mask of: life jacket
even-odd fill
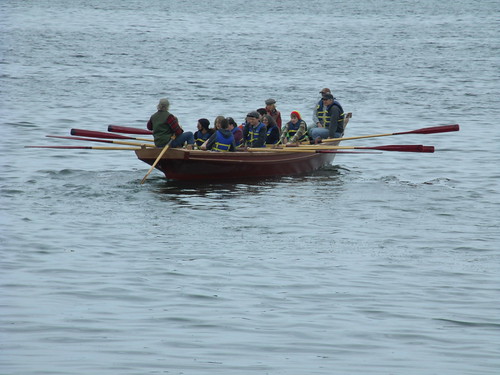
[[[266,136],[266,144],[276,144],[279,140],[279,129],[276,124],[276,126],[269,127],[267,130]],[[271,132],[272,134],[273,129],[276,129],[277,133],[277,136],[275,136],[275,140],[273,141],[270,140]],[[267,141],[269,139],[270,142]]]
[[[204,135],[201,130],[197,131],[196,131],[194,135],[195,141],[197,146],[201,146],[204,142],[210,138],[210,132],[206,132]]]
[[[302,120],[298,120],[296,124],[294,124],[290,121],[287,125],[288,125],[288,138],[291,139],[293,138],[299,129],[302,122],[303,123],[305,124],[304,120],[300,119]],[[305,132],[303,136],[298,140],[300,142],[306,140],[307,140],[307,125],[305,125]]]
[[[234,141],[234,137],[232,133],[231,132],[229,137],[225,137],[221,131],[217,130],[216,133],[216,139],[214,144],[212,148],[213,151],[223,151],[221,152],[229,151],[231,146],[232,145]]]
[[[325,127],[325,128],[329,128],[331,119],[329,115],[329,111],[328,110],[329,108],[324,106],[322,100],[320,100],[316,108],[317,110],[317,116],[318,118]],[[341,114],[339,119],[338,122],[342,124],[344,120],[345,116],[344,110],[338,101],[334,100],[333,104],[331,105],[336,105],[340,110]]]
[[[249,126],[248,141],[249,144],[252,145],[258,140],[261,129],[266,126],[262,123],[258,123],[260,124],[255,128],[253,126]],[[265,145],[261,146],[264,147],[265,147]]]

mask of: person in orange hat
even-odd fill
[[[301,117],[300,113],[297,111],[292,111],[290,115],[290,122],[286,123],[283,129],[281,137],[279,143],[284,144],[297,144],[303,141],[308,141],[307,130],[307,125],[305,121]]]

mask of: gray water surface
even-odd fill
[[[1,247],[0,372],[1,374],[289,374],[498,374],[500,366],[499,145],[499,3],[495,1],[383,1],[331,2],[286,0],[272,4],[259,1],[84,1],[6,1],[0,3],[0,64],[1,194],[0,239]],[[383,134],[458,123],[461,132],[430,135],[390,136],[342,143],[346,145],[426,144],[436,146],[435,154],[386,152],[381,154],[339,154],[333,165],[310,175],[228,184],[184,184],[167,181],[155,170],[144,185],[139,184],[149,167],[127,151],[25,149],[25,145],[95,145],[91,143],[45,138],[47,134],[68,135],[71,128],[105,131],[109,124],[143,127],[161,97],[168,97],[183,129],[194,131],[198,117],[232,116],[240,123],[248,112],[264,105],[265,98],[274,97],[285,120],[293,109],[300,111],[308,123],[322,87],[330,87],[346,111],[354,113],[345,135]]]

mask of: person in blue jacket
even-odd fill
[[[218,121],[218,129],[212,135],[205,144],[200,147],[204,150],[209,150],[222,152],[231,151],[235,151],[236,147],[234,137],[232,132],[228,129],[229,125],[226,118],[223,118]]]
[[[266,126],[260,121],[260,115],[257,111],[253,111],[247,114],[245,126],[243,130],[243,142],[246,147],[265,147],[267,132]]]

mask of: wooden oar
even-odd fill
[[[377,137],[398,135],[407,134],[428,134],[450,132],[455,131],[459,131],[459,124],[454,124],[452,125],[448,125],[432,127],[423,128],[411,131],[401,132],[382,134],[377,134],[371,135],[350,137],[338,138],[327,138],[322,140],[322,143],[329,143],[339,141],[352,140],[356,139],[371,138]]]
[[[140,150],[143,148],[137,147],[122,147],[102,146],[24,146],[24,148],[40,148],[61,149],[85,149],[104,150]]]
[[[62,136],[50,135],[46,135],[46,137],[63,139],[78,140],[89,141],[106,143],[110,143],[126,145],[150,147],[156,147],[152,144],[146,144],[137,142],[133,142],[121,141],[107,139],[91,138],[78,137]]]
[[[147,173],[143,178],[140,183],[141,184],[143,184],[149,175],[154,169],[157,164],[161,159],[164,154],[166,153],[169,148],[171,143],[175,137],[171,137],[170,141],[167,144],[163,149]]]
[[[257,152],[311,152],[313,153],[319,151],[355,149],[377,150],[384,151],[412,152],[417,152],[434,153],[434,146],[412,145],[390,145],[371,147],[347,146],[324,146],[311,146],[289,147],[272,149],[266,148],[249,148],[248,151]]]
[[[128,134],[144,134],[151,135],[152,131],[145,129],[115,125],[109,125],[108,127],[108,131],[111,132],[123,133]]]
[[[124,136],[110,133],[95,131],[80,129],[76,129],[72,128],[70,133],[71,135],[89,137],[99,138],[112,139],[132,139],[150,142],[153,142],[153,139]]]

